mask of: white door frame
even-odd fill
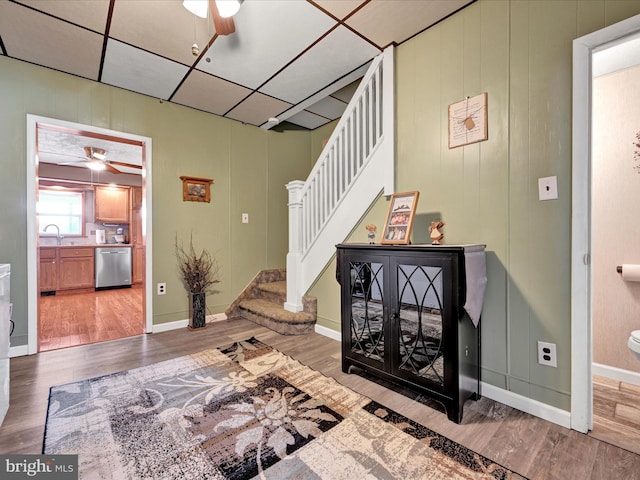
[[[38,350],[38,262],[37,250],[38,246],[36,226],[36,179],[38,158],[37,157],[37,124],[44,124],[137,141],[143,144],[145,195],[143,209],[143,233],[146,237],[145,252],[145,331],[149,334],[152,330],[153,312],[152,293],[152,240],[151,217],[152,195],[152,139],[148,137],[50,118],[27,114],[26,176],[27,244],[27,277],[28,299],[27,309],[28,321],[28,354],[35,354]]]
[[[585,433],[593,427],[592,359],[591,274],[590,260],[591,248],[591,141],[592,107],[591,97],[592,87],[592,53],[607,44],[640,31],[640,15],[638,15],[574,40],[573,45],[573,132],[572,163],[572,259],[571,342],[572,353],[571,394],[571,428]]]

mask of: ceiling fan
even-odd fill
[[[241,0],[183,0],[183,6],[192,13],[202,18],[207,18],[210,14],[213,21],[214,27],[217,35],[229,35],[235,32],[235,25],[233,17],[240,7]]]
[[[106,157],[106,151],[100,147],[84,146],[85,157],[83,160],[61,164],[63,165],[82,164],[91,170],[100,171],[105,170],[115,174],[123,173],[115,166],[125,167],[135,169],[142,169],[142,166],[120,162],[112,160],[108,160]]]

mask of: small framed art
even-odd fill
[[[486,92],[450,105],[448,109],[448,145],[449,149],[474,143],[487,140],[488,139],[487,118],[487,94]]]
[[[210,202],[211,197],[210,190],[210,184],[213,183],[213,179],[182,176],[180,177],[183,182],[183,201]]]
[[[391,197],[385,225],[380,243],[385,244],[409,244],[413,222],[419,196],[419,191],[408,192],[393,194]]]

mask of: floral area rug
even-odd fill
[[[45,454],[78,454],[81,479],[278,479],[518,479],[524,478],[482,456],[339,384],[252,337],[224,348],[213,349],[148,366],[51,388],[43,449]]]

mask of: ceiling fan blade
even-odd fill
[[[218,10],[215,0],[209,0],[209,5],[215,29],[218,35],[227,35],[231,34],[235,32],[235,25],[234,21],[232,17],[226,18],[221,17]]]
[[[110,160],[106,161],[112,165],[120,166],[135,169],[142,169],[142,166],[138,165],[129,164],[127,163]]]
[[[121,171],[112,166],[109,162],[105,162],[104,165],[105,163],[106,170],[114,174],[120,174],[121,172]]]

